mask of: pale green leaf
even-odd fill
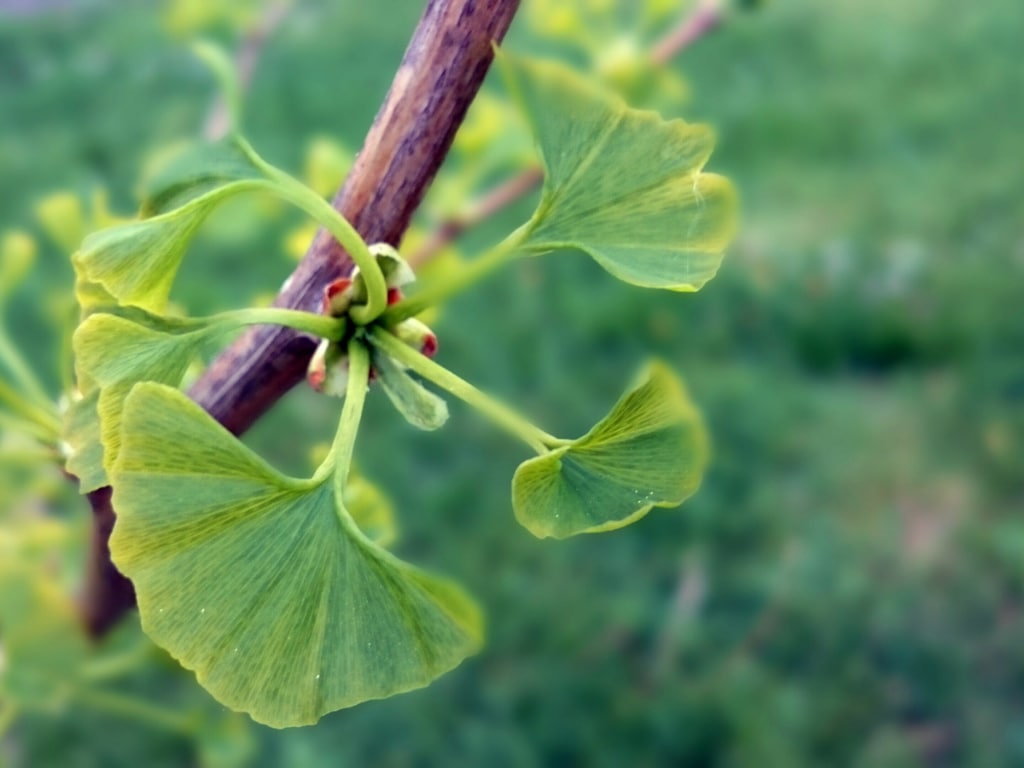
[[[104,312],[92,314],[77,327],[72,340],[77,375],[94,381],[101,387],[124,381],[154,380],[167,381],[183,375],[189,364],[201,348],[223,329],[202,320],[168,318],[130,310],[121,315]]]
[[[63,415],[62,439],[66,471],[79,479],[79,491],[84,494],[109,484],[103,462],[104,453],[98,409],[100,392],[97,388],[80,398],[72,401]]]
[[[240,181],[265,178],[262,170],[257,167],[235,137],[231,136],[214,142],[194,142],[175,147],[158,157],[141,184],[142,200],[140,210],[143,218],[166,213],[226,184]]]
[[[622,396],[609,414],[584,436],[549,453],[522,463],[514,475],[512,490],[514,511],[519,522],[536,536],[562,538],[581,533],[598,532],[622,527],[644,516],[653,506],[672,507],[680,504],[697,490],[707,461],[707,440],[702,421],[677,377],[664,364],[652,363],[633,387]]]
[[[331,476],[298,481],[282,475],[245,447],[181,393],[159,384],[139,383],[125,402],[123,447],[112,477],[118,520],[110,543],[114,562],[135,584],[143,626],[149,635],[195,673],[200,681],[222,704],[249,713],[255,720],[278,727],[310,724],[329,711],[423,686],[457,665],[480,644],[480,616],[474,603],[457,587],[403,563],[363,536],[334,492]]]
[[[121,303],[135,305],[153,312],[162,312],[165,308],[173,282],[185,252],[194,233],[219,204],[236,194],[268,183],[247,179],[220,186],[167,213],[102,230],[87,236],[73,259],[77,271],[86,281],[98,283]]]
[[[449,416],[446,402],[414,379],[386,353],[376,347],[372,347],[373,366],[382,387],[396,409],[410,424],[424,430],[435,430],[443,426]]]
[[[121,415],[124,399],[137,381],[152,381],[177,386],[200,351],[221,330],[215,325],[204,325],[201,321],[179,320],[158,317],[141,311],[128,309],[125,317],[101,312],[87,317],[76,330],[72,340],[78,380],[92,382],[101,389],[97,403],[103,454],[103,467],[109,472],[118,455],[121,441]]]
[[[736,226],[736,198],[730,182],[722,177],[701,172],[712,151],[713,139],[710,129],[678,120],[665,120],[655,113],[630,109],[617,96],[609,95],[557,63],[533,61],[503,53],[498,57],[531,124],[545,169],[545,182],[539,207],[527,227],[523,248],[531,253],[566,248],[584,250],[616,277],[635,285],[693,292],[714,276]]]
[[[80,318],[84,318],[95,312],[104,310],[113,311],[117,309],[118,305],[117,300],[101,284],[90,281],[76,265],[75,269],[76,275],[74,292],[80,311]],[[84,388],[83,384],[79,381],[79,387]]]

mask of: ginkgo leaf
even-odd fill
[[[142,202],[140,208],[141,215],[145,217],[166,213],[226,184],[251,179],[263,179],[264,175],[241,146],[234,135],[212,142],[194,142],[175,147],[159,157],[142,184]]]
[[[330,711],[426,685],[437,676],[455,667],[480,645],[481,621],[477,607],[457,586],[411,567],[364,537],[333,490],[332,475],[302,481],[283,476],[239,442],[182,393],[154,383],[137,384],[124,404],[124,445],[111,476],[118,518],[110,544],[114,562],[135,584],[144,630],[186,667],[196,671],[198,679],[222,704],[249,713],[255,720],[277,727],[311,724]]]
[[[731,184],[723,177],[701,172],[713,148],[711,129],[679,120],[664,120],[657,113],[630,109],[618,97],[604,92],[566,68],[553,62],[532,61],[502,53],[498,58],[530,122],[546,170],[542,198],[519,247],[534,253],[564,248],[584,250],[617,278],[641,286],[693,292],[714,276],[736,225],[736,200]]]
[[[512,487],[514,513],[519,522],[536,536],[562,538],[581,533],[598,532],[620,528],[644,516],[653,506],[677,506],[697,490],[707,461],[707,437],[700,417],[676,376],[664,364],[652,363],[634,386],[621,397],[610,413],[585,436],[520,465],[514,476]]]
[[[376,347],[372,347],[373,366],[382,387],[396,409],[410,424],[424,430],[435,430],[443,426],[449,416],[446,402],[414,379],[386,353]]]
[[[65,458],[65,470],[79,479],[79,489],[82,495],[109,484],[103,460],[104,454],[98,408],[100,389],[93,389],[87,394],[72,401],[63,415],[62,434],[62,446]]]
[[[158,317],[144,312],[127,310],[127,317],[104,313],[91,314],[76,330],[72,338],[78,380],[92,382],[100,388],[97,406],[103,450],[103,467],[108,473],[119,453],[121,439],[121,415],[124,399],[137,381],[152,381],[176,386],[180,384],[190,364],[205,344],[223,331],[218,325],[192,321]]]
[[[128,312],[124,316],[102,312],[90,315],[76,329],[72,342],[75,357],[76,375],[88,377],[102,387],[121,381],[162,380],[183,373],[200,348],[223,329],[202,320],[167,318],[140,312]]]
[[[220,186],[167,213],[98,231],[86,237],[73,259],[76,269],[88,281],[98,283],[122,303],[134,305],[153,312],[163,311],[183,256],[194,233],[204,221],[222,202],[242,192],[260,187],[270,187],[270,182],[253,179],[245,179]]]

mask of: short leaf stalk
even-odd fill
[[[0,380],[0,386],[5,386],[0,392],[0,399],[39,425],[49,429],[55,427],[59,433],[59,424],[53,411],[53,403],[25,360],[11,342],[4,328],[0,325],[0,366],[8,369],[18,385],[19,393],[7,387]]]
[[[482,256],[470,262],[459,274],[449,277],[445,281],[428,285],[425,289],[391,306],[384,312],[383,317],[386,324],[391,325],[419,314],[428,308],[439,305],[471,287],[515,258],[521,255],[520,247],[528,236],[531,222],[520,227]]]
[[[6,405],[12,412],[11,421],[23,422],[25,427],[47,441],[51,441],[60,433],[61,427],[59,420],[53,410],[52,403],[45,407],[0,381],[0,402]],[[0,413],[0,418],[7,415]]]
[[[207,318],[207,322],[230,328],[246,325],[277,325],[289,327],[318,337],[334,340],[342,338],[347,328],[346,318],[338,318],[290,309],[268,307],[266,308],[248,308],[224,312]]]
[[[552,436],[535,426],[504,404],[491,397],[457,375],[408,346],[391,333],[375,327],[369,333],[370,342],[416,373],[459,398],[479,411],[514,436],[522,440],[539,455],[545,455],[553,449],[571,442]]]
[[[348,357],[350,368],[345,399],[334,440],[327,456],[318,468],[314,476],[314,481],[321,481],[329,474],[333,473],[334,493],[339,498],[343,497],[353,454],[355,442],[367,392],[370,372],[369,354],[362,340],[354,337],[348,343]]]

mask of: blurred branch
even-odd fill
[[[293,0],[278,0],[269,4],[262,16],[247,32],[242,41],[235,59],[237,80],[240,91],[244,92],[252,80],[259,57],[267,40],[284,19],[293,5]],[[212,141],[222,138],[228,132],[230,120],[228,107],[222,93],[218,92],[211,107],[203,132],[205,138]]]
[[[708,590],[708,579],[707,570],[701,558],[687,553],[682,562],[671,604],[661,630],[657,636],[649,670],[649,682],[652,684],[667,677],[678,655],[678,641],[685,627],[697,617],[704,603]]]
[[[459,237],[467,230],[477,226],[535,189],[543,180],[543,170],[538,166],[534,166],[500,184],[471,204],[460,214],[440,222],[428,238],[407,260],[414,268],[426,263]],[[723,0],[704,0],[653,46],[649,59],[658,66],[666,65],[671,59],[698,40],[718,27],[725,15]]]
[[[461,215],[442,221],[431,234],[427,240],[407,261],[415,268],[427,262],[468,229],[478,225],[524,196],[537,187],[543,181],[543,170],[538,165],[527,169],[516,176],[501,183],[476,201],[470,204]]]
[[[118,571],[110,559],[109,540],[115,521],[115,516],[111,501],[111,487],[103,487],[86,495],[93,514],[92,536],[88,555],[84,589],[81,604],[82,617],[86,627],[93,635],[100,635],[113,625],[121,616],[135,605],[135,595],[132,583]]]
[[[718,27],[725,16],[724,0],[702,0],[697,7],[655,45],[651,51],[650,58],[655,64],[664,65],[686,48]]]
[[[388,94],[366,138],[356,162],[333,204],[369,242],[398,243],[450,146],[456,132],[493,59],[492,41],[501,42],[518,8],[519,0],[430,0],[415,31]],[[219,356],[190,390],[190,395],[235,435],[243,432],[303,377],[315,344],[312,339],[287,328],[262,325],[249,330]],[[113,520],[108,487],[90,495],[95,520],[94,543],[83,612],[90,631],[102,635],[135,601],[128,598],[123,578],[110,562],[106,541]],[[324,286],[352,271],[352,260],[329,234],[321,230],[275,301],[275,306],[318,312]]]

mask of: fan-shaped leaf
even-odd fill
[[[722,251],[734,234],[736,202],[730,182],[719,176],[700,172],[712,152],[713,138],[709,128],[676,120],[666,121],[655,113],[630,109],[619,98],[602,91],[559,64],[526,60],[503,53],[499,58],[531,124],[545,168],[544,190],[522,247],[535,253],[570,247],[587,252],[614,276],[636,285],[684,291],[697,291],[719,268]]]
[[[100,394],[100,389],[92,389],[87,395],[72,401],[63,415],[62,437],[66,471],[79,478],[79,489],[82,495],[109,484],[103,460],[104,455],[98,406]]]
[[[211,336],[223,329],[200,320],[165,318],[141,312],[130,312],[123,316],[106,313],[93,314],[84,320],[73,336],[73,345],[77,375],[87,377],[103,387],[122,381],[135,381],[144,380],[165,381],[183,375],[190,361]]]
[[[115,563],[135,584],[144,628],[151,637],[197,674],[199,681],[225,705],[248,712],[255,720],[279,727],[313,723],[326,712],[422,686],[459,663],[480,643],[480,617],[474,603],[454,585],[414,569],[375,545],[360,532],[333,491],[331,477],[299,481],[281,475],[245,447],[181,393],[159,384],[139,383],[125,402],[123,447],[112,477],[118,520],[110,543]]]
[[[253,162],[233,135],[214,142],[196,142],[173,148],[161,156],[142,184],[141,216],[147,217],[166,213],[226,184],[247,180],[264,178],[264,174]]]
[[[77,376],[80,381],[94,382],[100,389],[97,405],[103,454],[103,468],[109,473],[119,452],[121,439],[121,415],[124,400],[135,383],[144,380],[178,386],[191,362],[206,343],[223,329],[214,324],[206,325],[201,322],[158,317],[138,310],[128,310],[125,316],[101,313],[92,314],[79,326],[73,337]]]
[[[706,435],[700,418],[678,379],[662,364],[652,363],[634,386],[622,396],[608,415],[584,436],[545,455],[523,462],[515,473],[512,490],[515,515],[521,524],[537,536],[562,538],[581,533],[610,530],[627,525],[645,515],[654,506],[677,506],[697,490],[707,459]]]
[[[99,283],[122,303],[135,305],[153,312],[163,312],[179,266],[193,234],[220,203],[241,192],[261,186],[269,186],[269,182],[247,179],[220,186],[167,213],[157,216],[98,231],[86,237],[80,249],[73,258],[76,268],[88,281]]]

